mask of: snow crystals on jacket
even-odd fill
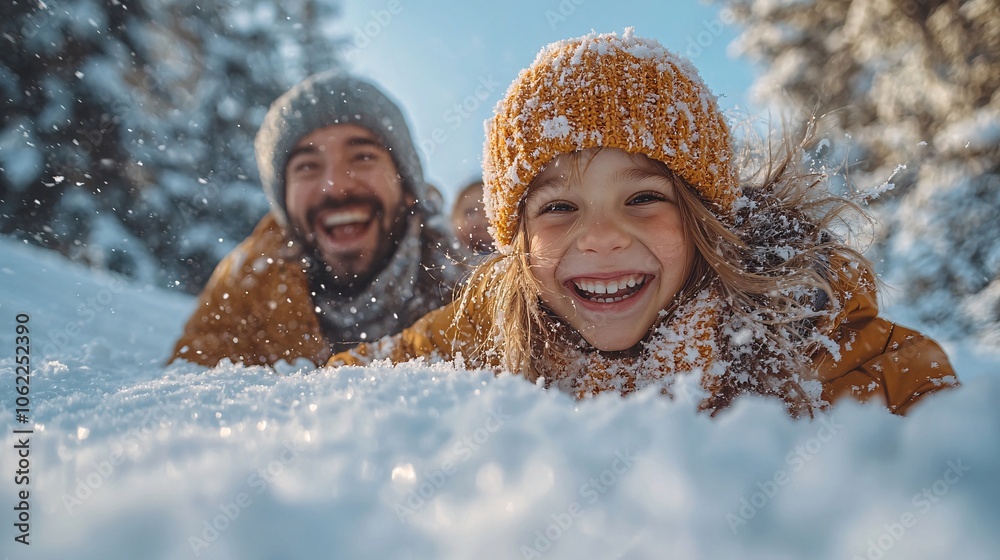
[[[753,373],[741,369],[732,358],[740,349],[752,348],[762,335],[746,324],[736,328],[724,318],[732,318],[725,301],[712,286],[699,292],[653,329],[639,356],[627,358],[605,356],[582,343],[558,362],[544,364],[544,383],[583,398],[610,390],[624,395],[651,386],[659,386],[663,394],[675,395],[675,385],[681,375],[694,374],[699,381],[683,384],[686,392],[694,385],[703,397],[718,395],[723,387],[737,387],[740,393],[776,395],[783,387],[763,386]],[[810,358],[815,370],[795,380],[805,391],[811,411],[843,398],[881,401],[894,413],[903,414],[925,395],[959,383],[946,355],[936,342],[912,330],[879,318],[872,278],[856,278],[836,286],[843,299],[824,344]],[[461,314],[457,302],[432,312],[397,335],[333,355],[327,366],[366,365],[376,360],[405,361],[421,357],[453,359],[461,354],[468,364],[480,367],[497,367],[487,336],[492,319],[486,305],[474,307],[471,314]],[[722,406],[706,407],[713,411],[728,405],[727,399]]]
[[[365,340],[374,340],[397,333],[428,312],[448,302],[461,272],[447,254],[451,237],[437,223],[425,224],[413,218],[389,264],[363,292],[349,299],[318,296],[308,277],[309,259],[303,257],[297,243],[290,241],[284,230],[269,212],[250,235],[219,264],[199,298],[196,309],[176,344],[171,361],[179,358],[212,367],[225,358],[248,365],[273,364],[281,360],[291,362],[301,357],[319,365],[325,363],[333,352],[352,347]]]

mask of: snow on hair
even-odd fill
[[[809,414],[823,405],[814,392],[802,387],[813,378],[811,354],[827,344],[841,310],[834,287],[840,278],[837,266],[846,262],[869,273],[872,265],[857,251],[830,232],[833,225],[845,212],[861,210],[853,201],[831,194],[826,175],[801,169],[801,154],[813,131],[809,126],[798,143],[785,138],[775,149],[772,145],[747,147],[741,153],[743,168],[754,170],[743,180],[734,223],[727,227],[696,192],[662,163],[635,153],[632,159],[674,181],[685,230],[696,248],[695,264],[672,307],[679,305],[716,279],[731,309],[729,320],[742,325],[752,325],[756,336],[752,352],[735,344],[720,344],[727,365],[745,375],[728,375],[710,380],[710,391],[700,407],[713,412],[726,408],[740,393],[762,393],[783,399],[793,415]],[[526,224],[521,218],[509,254],[497,255],[476,269],[457,300],[464,316],[484,305],[494,320],[480,338],[472,360],[478,365],[519,373],[534,383],[542,374],[542,364],[551,362],[569,349],[568,327],[539,304],[539,284],[529,270]]]

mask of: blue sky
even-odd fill
[[[657,39],[668,48],[690,57],[713,92],[721,96],[720,104],[724,110],[747,106],[747,91],[755,75],[747,62],[727,56],[727,48],[740,30],[721,7],[698,2],[656,1],[542,0],[472,1],[459,4],[438,0],[343,0],[341,26],[337,31],[348,37],[347,68],[377,83],[402,105],[423,158],[427,180],[439,187],[449,202],[458,188],[479,174],[484,122],[517,73],[531,62],[545,44],[591,32],[622,32],[626,26],[634,27],[637,35]]]

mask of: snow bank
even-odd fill
[[[999,355],[993,350],[946,343],[965,387],[930,398],[903,420],[877,408],[848,403],[811,422],[789,420],[778,403],[748,398],[714,420],[696,412],[690,399],[667,400],[647,391],[625,399],[610,395],[581,403],[510,376],[501,377],[444,363],[317,370],[283,363],[276,371],[225,363],[208,371],[186,363],[161,366],[194,301],[164,292],[137,289],[0,238],[0,314],[6,326],[0,327],[0,425],[4,430],[1,547],[20,558],[165,558],[256,559],[289,558],[943,558],[995,558],[1000,546],[1000,483]],[[27,488],[13,484],[16,421],[14,408],[14,315],[31,314],[32,355],[30,465],[30,547],[15,543],[15,492]]]

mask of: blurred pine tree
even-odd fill
[[[268,207],[258,182],[252,146],[254,134],[270,102],[310,73],[337,66],[343,40],[330,34],[340,10],[335,3],[310,0],[277,3],[263,0],[55,0],[12,3],[0,25],[0,40],[8,46],[0,51],[0,99],[5,107],[0,122],[0,231],[58,251],[69,257],[143,281],[198,292],[220,258],[247,235]]]
[[[763,67],[754,87],[754,99],[801,115],[824,114],[835,130],[827,135],[825,153],[831,164],[847,163],[854,183],[862,187],[881,184],[891,176],[896,189],[872,204],[880,223],[871,253],[889,284],[900,289],[902,302],[914,308],[929,324],[943,322],[1000,342],[1000,178],[1000,2],[994,0],[731,0],[723,2],[744,28],[734,49]]]

